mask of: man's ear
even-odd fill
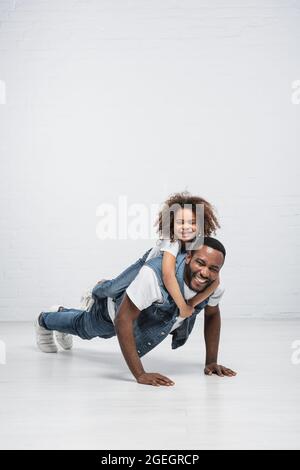
[[[186,255],[185,262],[187,264],[189,264],[192,258],[192,255],[193,257],[192,251],[188,251]]]

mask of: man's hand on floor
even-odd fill
[[[231,377],[236,375],[236,372],[222,365],[220,365],[216,363],[210,363],[205,366],[204,373],[207,375],[211,375],[215,374],[221,377],[226,376]]]
[[[174,385],[174,382],[168,378],[158,373],[147,373],[145,372],[142,374],[136,379],[138,383],[143,384],[157,386],[170,386]]]

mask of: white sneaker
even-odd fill
[[[60,331],[55,331],[55,337],[57,341],[57,342],[64,350],[68,350],[72,349],[73,345],[73,338],[71,334],[59,332]]]
[[[35,324],[36,338],[36,342],[37,346],[42,352],[49,353],[57,353],[58,349],[56,345],[54,340],[53,331],[45,329],[45,328],[40,325],[38,319],[36,319]]]
[[[93,288],[88,288],[83,294],[81,298],[80,303],[79,309],[82,310],[86,311],[90,311],[94,303],[94,298],[93,300],[92,292]]]
[[[45,311],[50,312],[56,312],[60,311],[61,307],[62,308],[64,307],[60,305],[54,305],[52,306]]]

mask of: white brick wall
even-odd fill
[[[32,319],[40,310],[54,303],[77,304],[83,288],[98,279],[114,275],[148,248],[150,241],[101,242],[96,237],[96,207],[102,202],[116,202],[119,194],[127,195],[129,202],[160,202],[171,192],[187,188],[208,198],[218,207],[223,229],[219,235],[229,251],[223,274],[226,292],[222,306],[224,316],[249,316],[282,317],[299,315],[299,239],[299,149],[300,105],[291,104],[292,82],[300,78],[300,0],[274,0],[159,0],[50,0],[0,1],[0,79],[5,86],[5,100],[0,102],[1,206],[0,251],[0,320]]]

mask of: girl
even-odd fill
[[[195,306],[199,304],[213,293],[219,285],[219,279],[215,280],[204,292],[196,294],[187,304],[182,294],[175,275],[176,260],[177,254],[186,252],[191,243],[195,242],[196,246],[197,239],[204,236],[209,236],[213,233],[220,227],[212,206],[205,199],[192,195],[186,192],[172,194],[164,204],[162,210],[160,211],[156,225],[158,225],[159,239],[156,246],[152,249],[147,258],[147,260],[157,256],[163,253],[162,267],[163,279],[166,288],[176,304],[180,312],[180,317],[185,318],[192,315]],[[201,206],[204,211],[204,225],[201,231],[199,212]]]
[[[201,197],[193,196],[188,192],[172,194],[164,204],[159,214],[156,224],[158,227],[159,239],[155,247],[151,249],[148,255],[143,257],[113,280],[109,281],[105,280],[99,281],[95,287],[86,291],[81,300],[80,310],[90,310],[94,302],[93,293],[97,292],[97,286],[105,281],[105,290],[109,298],[116,294],[116,284],[120,293],[125,289],[129,282],[133,281],[143,264],[149,259],[159,256],[163,253],[162,267],[164,283],[169,293],[178,307],[180,317],[185,318],[191,316],[194,310],[194,307],[211,295],[219,285],[218,279],[214,282],[202,292],[196,295],[186,303],[177,281],[175,272],[176,258],[179,253],[185,253],[191,242],[201,241],[200,236],[209,236],[217,231],[215,230],[220,227],[218,221],[211,204]],[[202,230],[199,224],[198,209],[200,207],[204,208],[204,222]],[[110,283],[114,282],[114,294],[110,294]]]

